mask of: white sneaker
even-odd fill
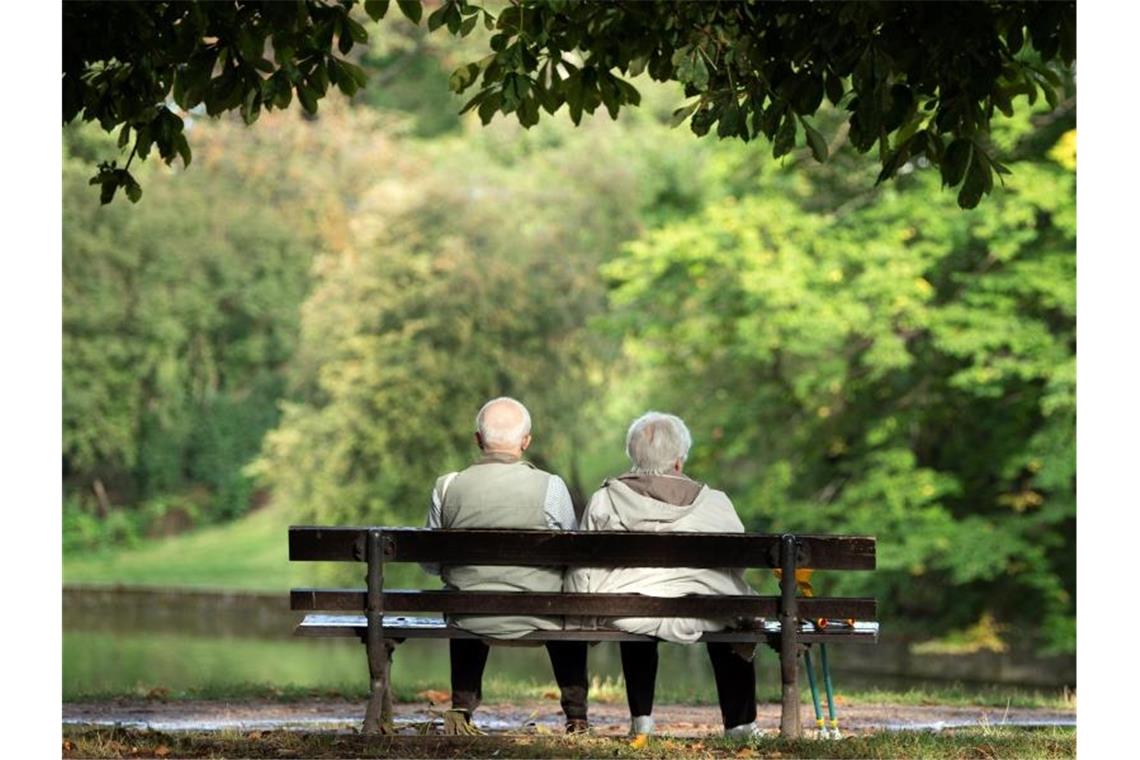
[[[729,739],[736,741],[746,741],[753,738],[760,737],[762,733],[758,726],[754,722],[739,725],[731,728],[726,728],[724,732],[724,736]]]
[[[652,716],[638,716],[631,719],[630,736],[646,735],[650,735],[654,733],[655,727],[655,722]]]

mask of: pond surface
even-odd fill
[[[63,593],[63,699],[69,701],[92,695],[121,694],[145,695],[152,690],[223,692],[236,686],[261,685],[283,689],[297,687],[361,694],[367,691],[367,669],[363,645],[353,639],[294,638],[291,631],[303,615],[288,610],[288,595],[84,587],[68,587]],[[1075,666],[1068,657],[1045,660],[994,654],[968,657],[915,656],[906,645],[885,638],[879,645],[833,646],[830,653],[837,689],[943,687],[955,682],[980,690],[999,684],[1053,690],[1075,683]],[[494,647],[487,666],[484,689],[487,699],[537,698],[554,685],[549,662],[543,647]],[[712,673],[703,647],[661,644],[657,700],[715,703]],[[399,697],[409,698],[427,689],[447,691],[449,679],[448,645],[445,640],[409,640],[395,651],[392,681]],[[618,645],[603,642],[590,649],[589,662],[594,691],[624,701]],[[779,689],[778,661],[773,651],[761,646],[756,657],[760,698],[775,698]]]

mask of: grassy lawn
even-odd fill
[[[64,558],[63,575],[65,583],[102,583],[278,591],[287,590],[291,583],[291,569],[287,554],[286,531],[288,523],[279,510],[263,509],[228,524],[208,527],[172,538],[148,540],[135,547],[114,549]]]
[[[278,592],[295,586],[340,584],[357,585],[363,579],[359,568],[348,563],[292,563],[288,562],[287,531],[290,520],[283,510],[269,507],[222,525],[205,527],[179,536],[141,541],[140,545],[64,556],[63,579],[65,584],[112,584]],[[394,587],[417,588],[427,583],[438,587],[438,579],[431,579],[416,566],[403,564],[386,568],[386,582]]]
[[[288,757],[325,758],[602,758],[823,758],[1072,758],[1076,752],[1075,729],[1016,729],[1003,727],[935,732],[885,732],[849,737],[839,741],[760,739],[743,746],[719,738],[684,739],[656,738],[645,743],[615,738],[529,735],[466,737],[415,736],[375,737],[326,733],[263,732],[173,733],[119,729],[63,729],[63,758],[181,757],[190,758],[221,757],[271,758]]]

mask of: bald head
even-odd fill
[[[520,456],[530,443],[530,434],[531,422],[528,410],[517,400],[507,397],[500,397],[487,402],[480,410],[476,417],[476,439],[481,448],[489,452],[512,453]]]

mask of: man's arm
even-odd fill
[[[555,475],[551,475],[544,502],[544,512],[548,528],[555,530],[578,530],[578,523],[569,492],[563,480]]]

